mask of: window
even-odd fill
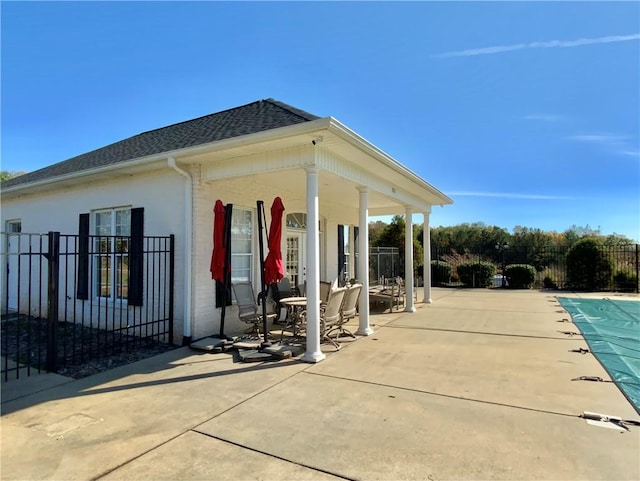
[[[95,271],[94,278],[95,282],[94,291],[96,296],[113,300],[122,300],[128,298],[129,284],[129,261],[131,226],[131,210],[126,208],[94,211],[95,236],[94,241]]]
[[[232,215],[231,238],[231,271],[232,283],[241,282],[252,282],[253,248],[253,219],[252,211],[234,208]]]
[[[21,222],[21,220],[11,220],[6,222],[7,233],[12,234],[21,233],[22,229]]]

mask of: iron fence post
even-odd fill
[[[48,262],[47,307],[47,370],[50,372],[56,372],[57,368],[57,339],[59,280],[59,263],[60,241],[60,233],[50,231],[48,234],[48,251],[45,256]]]
[[[174,317],[174,288],[175,252],[175,235],[171,233],[170,237],[169,250],[170,248],[169,257],[169,344],[173,345]]]

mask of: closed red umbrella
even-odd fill
[[[215,204],[214,211],[213,248],[210,267],[212,278],[221,282],[225,282],[225,257],[226,251],[224,243],[225,225],[225,208],[221,200],[217,200]]]
[[[267,285],[277,282],[284,277],[284,268],[281,248],[282,226],[282,217],[285,209],[280,197],[276,197],[271,208],[271,221],[268,240],[269,253],[264,263],[265,283]]]

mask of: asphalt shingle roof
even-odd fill
[[[315,120],[321,118],[314,115],[273,99],[265,99],[227,110],[179,123],[142,133],[35,171],[2,182],[2,188],[31,183],[63,175],[115,164],[147,156],[240,136]]]

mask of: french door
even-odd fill
[[[306,268],[305,264],[306,256],[305,243],[306,245],[306,234],[302,232],[295,232],[289,231],[286,235],[286,263],[285,267],[287,274],[290,279],[293,286],[297,286],[303,284],[305,280]]]

